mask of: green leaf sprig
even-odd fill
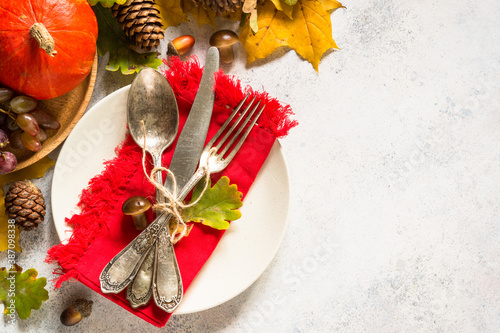
[[[44,288],[47,282],[45,277],[37,278],[38,272],[33,268],[27,270],[22,273],[22,268],[15,264],[9,270],[4,267],[0,268],[0,300],[4,305],[4,315],[13,315],[14,309],[20,319],[27,319],[31,314],[32,309],[38,310],[41,306],[43,301],[49,300],[48,291]]]
[[[196,205],[186,208],[182,214],[184,221],[197,222],[219,230],[223,230],[229,227],[229,221],[238,220],[241,216],[241,212],[237,209],[242,206],[242,193],[237,190],[237,184],[229,185],[230,179],[224,175],[213,187],[209,184],[204,194]],[[199,182],[193,191],[191,202],[197,200],[204,187],[203,182]]]

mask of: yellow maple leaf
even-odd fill
[[[283,1],[284,0],[271,0],[277,9],[281,11],[287,15],[290,19],[293,19],[293,10],[294,6],[290,6],[285,4]]]
[[[8,218],[5,213],[5,204],[3,198],[1,198],[0,207],[0,253],[9,249],[17,251],[17,252],[21,252],[21,248],[19,244],[19,237],[20,231],[18,227],[13,224],[8,224]]]
[[[338,48],[331,35],[332,33],[330,14],[333,10],[343,6],[335,0],[300,0],[293,7],[292,20],[282,11],[277,9],[271,0],[258,5],[258,31],[254,35],[247,21],[239,37],[247,52],[247,63],[249,64],[258,59],[268,57],[277,47],[289,46],[305,59],[309,61],[317,71],[323,53],[330,48]]]
[[[20,170],[11,173],[0,175],[0,194],[3,195],[2,189],[6,184],[17,181],[26,180],[43,177],[48,169],[55,165],[55,161],[46,156],[40,160],[33,164]]]
[[[164,27],[177,26],[181,23],[186,22],[189,20],[183,9],[182,4],[182,0],[157,0],[156,3],[159,8],[160,12],[160,16],[162,20]]]
[[[20,231],[17,227],[13,228],[9,226],[8,217],[6,214],[3,187],[12,182],[42,177],[48,169],[54,166],[55,162],[48,157],[44,157],[44,158],[33,164],[25,168],[8,174],[0,175],[0,252],[4,251],[8,249],[15,250],[21,253],[21,249],[18,242]],[[15,237],[10,239],[14,239],[14,246],[12,249],[12,242],[9,248],[9,230],[14,230],[15,230]]]

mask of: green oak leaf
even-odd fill
[[[108,8],[112,7],[115,3],[120,4],[120,5],[125,3],[128,0],[88,0],[88,1],[91,6],[95,6],[98,2],[99,3],[105,7]]]
[[[22,273],[22,268],[15,264],[8,270],[4,267],[0,268],[0,300],[4,305],[4,314],[10,316],[11,312],[11,308],[14,308],[20,319],[27,319],[31,314],[32,309],[38,310],[41,306],[43,301],[49,300],[48,291],[44,288],[47,282],[45,277],[37,278],[38,272],[33,268],[27,270]]]
[[[196,205],[186,208],[183,212],[183,218],[185,221],[198,222],[219,230],[228,229],[230,221],[238,220],[241,216],[241,212],[237,209],[242,206],[242,193],[238,191],[236,184],[230,185],[228,177],[223,176],[213,187],[209,184],[204,194]],[[204,182],[200,181],[193,191],[191,202],[194,202],[200,195],[204,187]]]
[[[116,71],[120,69],[122,74],[126,75],[138,72],[145,67],[157,68],[162,64],[161,60],[157,58],[157,52],[141,53],[134,51],[135,47],[132,40],[127,37],[108,9],[103,7],[100,3],[92,7],[96,16],[98,23],[99,31],[97,43],[97,49],[100,56],[102,56],[109,52],[109,60],[106,69],[112,71]]]

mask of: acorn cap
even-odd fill
[[[92,311],[93,301],[91,301],[84,299],[77,299],[74,304],[78,309],[83,317],[89,317]]]
[[[239,41],[238,36],[236,33],[230,30],[221,30],[216,32],[211,36],[210,40],[210,44],[211,46],[220,47],[224,47],[231,46],[237,42]]]
[[[168,41],[167,46],[167,54],[166,52],[167,57],[174,56],[180,56],[179,52],[177,50],[173,44],[172,41]]]
[[[126,200],[122,206],[122,212],[126,215],[136,215],[142,213],[143,213],[148,210],[151,206],[151,205],[150,201],[146,198],[142,196],[133,196]]]

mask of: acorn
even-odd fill
[[[80,322],[83,318],[88,317],[91,313],[93,302],[85,299],[77,299],[74,303],[64,310],[61,315],[60,318],[61,323],[66,326],[72,326]]]
[[[186,53],[194,46],[195,42],[195,40],[193,36],[189,35],[184,35],[176,38],[172,40],[172,43],[179,55],[182,55]]]

